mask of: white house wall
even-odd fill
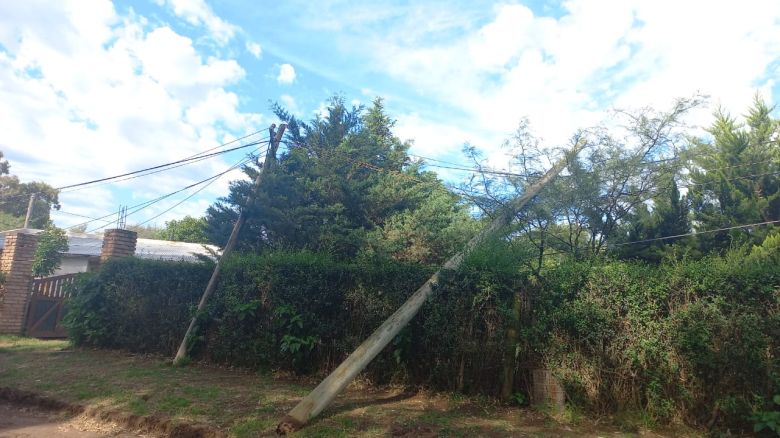
[[[69,256],[65,255],[62,258],[60,267],[57,269],[53,275],[61,275],[75,273],[87,272],[88,262],[88,257],[84,256]]]

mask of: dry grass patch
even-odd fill
[[[208,425],[225,435],[239,437],[273,436],[276,423],[317,383],[316,379],[297,379],[289,376],[266,374],[202,365],[180,368],[171,366],[166,358],[137,355],[111,351],[73,350],[67,341],[45,341],[0,335],[0,386],[33,392],[92,410],[110,411],[134,418],[160,417],[180,423]],[[577,424],[565,425],[535,411],[502,406],[485,399],[423,392],[406,392],[401,388],[377,388],[363,384],[352,386],[319,418],[295,435],[302,437],[410,437],[414,436],[447,437],[565,436],[580,437],[651,436],[647,433],[629,434],[621,433],[616,428],[598,427],[584,420]]]

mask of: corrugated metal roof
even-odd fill
[[[135,256],[144,259],[167,260],[197,261],[199,255],[213,258],[212,252],[219,253],[219,248],[213,245],[207,245],[192,243],[138,238]],[[64,254],[87,256],[99,256],[101,252],[103,235],[66,232],[68,239],[69,250]],[[0,236],[0,248],[4,247],[6,234],[21,232],[27,234],[37,234],[42,230],[28,229],[4,231]]]

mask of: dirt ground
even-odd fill
[[[106,425],[119,425],[126,430],[153,436],[202,437],[273,437],[279,420],[318,383],[318,379],[209,366],[203,364],[180,368],[170,366],[168,359],[110,351],[73,349],[67,342],[0,336],[0,401],[15,403],[10,415],[0,410],[0,437],[64,436],[68,437],[137,436]],[[527,408],[500,404],[491,399],[390,387],[378,387],[357,381],[336,399],[333,405],[294,436],[299,437],[510,437],[635,437],[702,436],[695,431],[650,427],[634,421],[588,417],[573,411],[554,415]],[[70,418],[53,417],[34,410],[19,411],[18,405],[33,409],[49,408],[53,412],[72,411]]]
[[[65,438],[102,438],[106,437],[125,438],[134,438],[143,436],[126,432],[114,424],[99,422],[84,416],[65,416],[33,409],[14,406],[7,403],[0,403],[0,438],[36,438],[40,437]]]

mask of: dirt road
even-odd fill
[[[66,418],[60,415],[42,412],[27,408],[21,408],[0,402],[0,438],[35,438],[39,437],[74,438],[101,438],[105,437],[132,438],[141,437],[138,435],[124,432],[115,425],[100,423],[82,416]]]

